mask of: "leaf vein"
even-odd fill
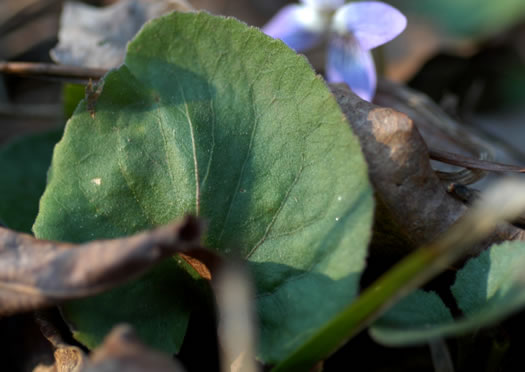
[[[279,207],[266,228],[264,233],[260,240],[254,245],[246,257],[246,258],[250,258],[255,251],[265,242],[275,223],[281,212],[289,199],[291,193],[299,180],[304,169],[303,165],[302,165],[293,181],[287,191],[279,206]],[[304,158],[302,163],[304,164]]]
[[[178,82],[179,89],[181,93],[184,103],[185,111],[184,113],[188,122],[190,132],[192,148],[192,153],[194,169],[195,181],[195,197],[196,209],[195,213],[198,217],[200,213],[200,186],[198,165],[198,161],[197,157],[195,137],[194,130],[194,125],[191,116],[189,112],[189,107],[185,95],[183,86]]]
[[[162,136],[164,149],[164,153],[165,155],[168,172],[173,189],[175,189],[175,181],[174,174],[170,160],[168,154],[168,142],[165,130],[166,123],[165,122],[165,117],[159,106],[157,106],[158,118],[159,129]]]
[[[250,100],[252,104],[252,110],[254,117],[249,143],[245,158],[242,165],[241,170],[238,181],[233,193],[228,209],[226,216],[225,215],[223,226],[219,235],[218,239],[219,245],[221,241],[226,228],[227,223],[229,218],[235,201],[239,192],[241,183],[243,178],[247,163],[251,153],[254,141],[256,131],[259,123],[259,119],[256,114],[257,111],[255,107],[253,93],[253,87],[255,83],[259,78],[264,71],[260,70],[256,77],[252,81],[250,87]],[[275,50],[266,55],[265,62],[260,65],[266,66],[269,61],[273,59],[275,52]],[[245,42],[245,47],[247,47],[251,34]]]
[[[212,140],[208,162],[204,176],[202,180],[201,186],[201,190],[204,189],[210,173],[212,161],[214,156],[214,152],[216,143],[215,135],[216,115],[214,101],[213,97],[213,93],[208,84],[208,92],[210,99],[210,107],[212,119],[212,128],[211,132]],[[224,53],[221,53],[217,59],[215,65],[219,67],[221,59],[224,57]],[[213,73],[213,77],[215,77],[218,69],[217,67]]]

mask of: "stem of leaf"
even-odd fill
[[[398,264],[378,279],[359,296],[356,301],[351,304],[333,319],[306,343],[288,358],[276,366],[272,371],[276,372],[298,370],[307,370],[318,361],[326,358],[347,341],[357,334],[375,319],[401,296],[407,294],[403,289],[421,270],[426,268],[435,258],[435,253],[427,249],[419,249]]]

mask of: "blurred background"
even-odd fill
[[[489,135],[506,141],[518,151],[525,140],[525,130],[521,129],[525,116],[525,2],[521,0],[438,0],[393,0],[387,1],[404,12],[408,19],[408,27],[400,37],[375,52],[378,69],[386,78],[407,84],[427,94],[450,112],[461,116],[464,121],[477,126]],[[9,61],[51,62],[49,50],[57,44],[63,0],[0,0],[0,60]],[[0,75],[0,144],[16,135],[43,130],[63,124],[62,86],[60,82]],[[213,13],[234,16],[252,25],[261,26],[280,8],[291,1],[277,0],[194,0],[188,2],[197,9],[205,9]],[[309,56],[312,64],[322,72],[323,54],[313,51]],[[84,0],[88,4],[100,7],[110,5],[117,0]]]

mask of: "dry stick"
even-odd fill
[[[45,78],[70,82],[79,83],[87,83],[90,79],[97,80],[101,78],[107,73],[107,69],[95,68],[91,68],[76,66],[60,65],[49,63],[15,62],[8,62],[2,61],[0,64],[0,73],[29,77],[40,78]]]
[[[435,127],[439,128],[464,147],[477,156],[477,158],[473,158],[436,149],[429,146],[429,157],[434,160],[466,168],[459,172],[449,172],[435,171],[442,180],[449,180],[453,182],[467,183],[473,183],[483,176],[484,171],[499,172],[508,172],[525,173],[525,169],[521,167],[491,161],[491,154],[487,144],[478,136],[466,130],[458,123],[451,118],[426,96],[405,86],[385,81],[381,81],[379,87],[383,94],[387,93],[409,107],[412,113],[418,114],[413,119],[427,122]]]
[[[498,172],[504,172],[525,173],[525,168],[517,166],[506,164],[485,160],[467,157],[462,155],[430,148],[429,149],[429,157],[434,160],[452,165],[459,166],[470,169],[477,169],[485,171]]]
[[[380,80],[378,83],[378,89],[375,101],[382,106],[391,107],[408,115],[415,122],[421,125],[425,124],[429,127],[439,128],[440,131],[447,134],[451,140],[452,139],[462,147],[470,152],[480,160],[492,160],[491,146],[477,136],[461,127],[457,122],[450,117],[435,103],[426,95],[403,85],[394,83],[386,80]],[[435,171],[441,179],[464,184],[470,184],[479,180],[484,177],[484,172],[478,169],[466,168],[458,172],[445,172]]]

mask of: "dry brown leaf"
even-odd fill
[[[333,93],[359,139],[369,168],[369,175],[375,190],[377,203],[372,250],[380,254],[403,254],[423,244],[431,242],[451,227],[466,211],[466,207],[458,200],[447,193],[446,185],[441,182],[430,165],[428,149],[412,120],[406,115],[389,108],[380,107],[362,100],[350,91],[346,84],[331,85]],[[483,243],[473,248],[470,254],[475,254],[492,243],[504,240],[525,239],[525,231],[504,223]]]
[[[40,365],[32,372],[148,372],[152,371],[159,372],[184,372],[183,368],[170,356],[150,349],[143,344],[138,338],[131,326],[125,325],[118,325],[107,335],[102,345],[93,351],[89,357],[79,348],[63,342],[58,331],[51,322],[43,317],[37,319],[44,334],[55,348],[55,364],[48,366]]]
[[[53,354],[55,361],[54,365],[38,365],[32,372],[81,372],[83,367],[85,366],[85,359],[86,357],[84,353],[80,348],[76,346],[65,345],[61,345],[57,347]]]
[[[80,372],[85,365],[86,355],[79,347],[67,344],[62,338],[60,332],[46,314],[41,312],[36,312],[35,316],[35,320],[38,325],[43,336],[50,342],[54,349],[53,355],[55,362],[53,365],[48,366],[44,365],[38,365],[32,372]]]
[[[180,252],[190,256],[195,253],[201,258],[215,255],[200,248],[202,225],[197,219],[189,217],[181,222],[177,222],[121,239],[93,241],[79,245],[40,240],[29,235],[21,234],[5,228],[0,228],[0,315],[31,310],[61,302],[68,299],[79,298],[102,292],[137,276],[159,261],[176,253]]]
[[[140,29],[146,21],[171,11],[192,11],[191,5],[186,0],[122,0],[114,4],[106,7],[100,8],[77,2],[66,2],[60,19],[59,43],[50,53],[55,62],[68,65],[101,68],[115,68],[123,62],[127,44]]]

